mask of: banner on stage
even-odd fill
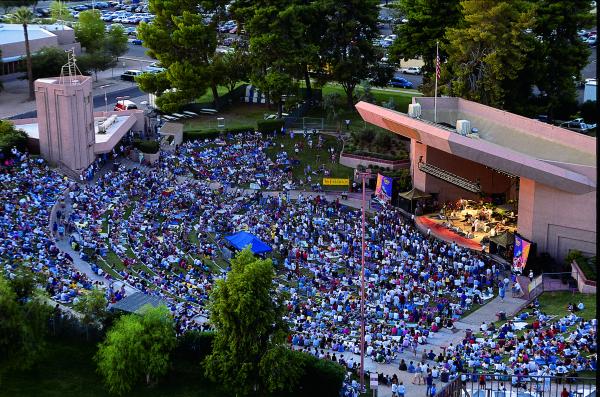
[[[392,196],[392,188],[393,180],[391,177],[387,177],[379,174],[377,176],[377,182],[376,186],[375,195],[379,198],[386,201],[390,201]]]
[[[518,272],[522,272],[526,265],[526,264],[531,246],[531,242],[526,240],[519,235],[515,234],[514,250],[513,255],[513,270]]]
[[[323,185],[326,186],[348,186],[349,184],[349,178],[323,178]]]

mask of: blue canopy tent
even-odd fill
[[[272,248],[252,234],[244,231],[240,231],[232,235],[225,237],[234,247],[240,250],[244,249],[246,246],[251,245],[251,249],[252,253],[257,254],[261,254],[272,251]]]

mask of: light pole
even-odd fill
[[[363,390],[365,385],[364,380],[364,361],[365,339],[365,315],[364,311],[365,303],[365,232],[365,203],[366,199],[365,186],[365,180],[371,177],[371,172],[357,172],[357,176],[361,177],[362,181],[362,198],[361,209],[362,213],[361,232],[362,243],[361,256],[361,297],[360,301],[361,319],[360,351],[360,381],[361,393]]]
[[[106,88],[110,86],[110,84],[106,84],[108,85],[104,85],[98,88],[100,89],[104,89],[104,93],[105,109],[105,115],[106,117],[108,113],[107,98],[107,92]]]

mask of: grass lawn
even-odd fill
[[[559,291],[557,292],[545,292],[540,295],[538,299],[540,304],[541,310],[550,315],[564,316],[568,313],[567,308],[569,303],[574,303],[576,306],[579,302],[583,302],[585,309],[582,311],[574,313],[578,316],[588,320],[596,317],[597,313],[596,306],[596,294],[585,294],[577,293],[573,294],[567,291]]]
[[[402,89],[398,89],[390,87],[386,88],[380,88],[372,87],[371,91],[377,103],[386,102],[391,98],[393,98],[397,108],[399,111],[406,112],[408,108],[408,104],[412,102],[412,96],[422,96],[422,94],[416,90]],[[336,83],[330,83],[321,88],[323,96],[328,94],[337,93],[345,100],[346,96],[345,92],[342,86]],[[359,96],[363,91],[359,85],[355,90],[354,95]]]
[[[300,178],[305,179],[304,172],[305,165],[310,165],[312,170],[316,170],[319,166],[324,165],[330,172],[330,177],[339,178],[352,178],[353,174],[353,169],[342,165],[337,162],[333,163],[331,161],[327,149],[333,146],[338,155],[341,148],[341,144],[336,138],[327,135],[323,135],[323,144],[321,149],[316,149],[317,139],[313,139],[313,149],[309,149],[305,139],[302,135],[295,135],[293,140],[287,134],[286,136],[279,136],[276,138],[277,146],[267,148],[266,153],[273,161],[281,150],[281,143],[291,159],[292,158],[300,160],[300,165],[293,167],[292,172],[296,178]],[[305,146],[297,155],[294,151],[294,143],[303,141]],[[317,177],[313,175],[312,178],[313,183],[317,182],[322,183],[322,176]],[[326,186],[327,189],[334,188],[339,188],[347,190],[347,187]]]
[[[27,371],[14,371],[7,374],[3,377],[0,389],[0,396],[41,397],[69,397],[73,396],[104,397],[109,396],[109,392],[104,386],[100,377],[96,372],[96,364],[92,361],[97,349],[94,343],[86,343],[75,339],[69,340],[50,338],[46,357],[39,362],[37,366]],[[226,395],[203,377],[203,372],[198,363],[187,361],[173,360],[173,367],[169,374],[157,385],[153,387],[139,386],[125,395],[133,397],[160,397],[164,396],[177,397],[188,397],[197,396],[214,397]]]
[[[262,104],[238,104],[215,115],[202,115],[185,123],[184,127],[184,131],[189,131],[207,129],[217,129],[217,117],[223,117],[224,119],[225,128],[234,128],[246,126],[256,127],[256,121],[264,119],[264,113],[272,113],[275,111]]]
[[[214,98],[213,96],[212,89],[208,88],[204,94],[195,101],[198,103],[204,103],[213,102]],[[221,97],[229,92],[228,88],[224,86],[217,86],[217,90],[219,97]],[[243,84],[248,84],[246,83],[241,83],[241,82],[236,85],[236,88]]]

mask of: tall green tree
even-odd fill
[[[13,369],[25,369],[31,367],[41,355],[46,345],[47,324],[52,309],[44,303],[45,298],[36,290],[31,277],[20,273],[15,280],[9,281],[0,274],[0,379],[5,371]]]
[[[29,87],[29,100],[33,100],[35,96],[34,91],[34,83],[32,71],[32,56],[30,46],[29,38],[28,25],[31,24],[34,19],[34,14],[28,7],[22,6],[16,10],[13,14],[10,21],[16,24],[21,24],[23,27],[24,36],[26,53],[26,58],[27,72]]]
[[[524,1],[474,0],[462,0],[461,5],[463,10],[464,22],[458,27],[448,29],[446,35],[448,42],[446,50],[449,56],[446,66],[447,72],[441,80],[449,79],[449,91],[452,95],[457,96],[499,108],[505,108],[506,98],[516,93],[510,91],[511,85],[525,68],[528,55],[533,49],[532,37],[526,31],[532,27],[534,15],[530,4]]]
[[[101,327],[108,315],[107,308],[107,301],[103,292],[97,289],[93,289],[80,297],[78,302],[74,306],[75,310],[83,315],[82,322],[86,327],[86,339],[89,339],[89,326]]]
[[[369,76],[370,66],[377,61],[376,53],[372,42],[378,33],[377,22],[379,9],[377,0],[321,0],[320,5],[320,11],[323,16],[324,34],[322,39],[321,58],[331,71],[328,78],[341,84],[346,94],[346,101],[349,108],[353,107],[354,91],[358,84]]]
[[[415,59],[421,57],[424,63],[423,68],[423,92],[433,95],[433,86],[432,82],[435,78],[436,42],[440,43],[439,57],[442,64],[448,58],[445,49],[447,42],[445,34],[448,28],[456,27],[462,18],[460,0],[400,0],[397,7],[409,22],[397,25],[395,31],[397,38],[390,49],[391,59],[395,62],[402,60]]]
[[[75,35],[77,40],[85,50],[88,53],[92,53],[102,48],[105,35],[105,25],[101,18],[101,14],[99,10],[88,10],[80,13],[79,16],[78,22],[74,27]]]
[[[534,0],[535,10],[535,22],[532,33],[537,39],[535,57],[537,61],[535,72],[531,74],[535,77],[535,83],[539,89],[548,115],[552,118],[557,116],[568,117],[576,110],[576,89],[573,78],[580,78],[582,69],[587,65],[590,54],[590,50],[587,44],[582,42],[577,35],[578,30],[592,27],[595,17],[590,13],[591,7],[591,2],[587,0]]]
[[[233,91],[240,82],[248,81],[251,68],[250,67],[249,56],[244,50],[236,47],[233,52],[229,52],[221,55],[220,60],[224,69],[222,77],[221,83],[226,86],[229,92]]]
[[[286,388],[292,389],[296,386],[294,368],[285,357],[273,353],[285,345],[287,326],[282,320],[283,307],[273,293],[273,285],[274,270],[270,259],[257,259],[247,247],[232,259],[231,269],[225,280],[218,280],[211,294],[209,307],[210,313],[210,321],[216,331],[212,352],[204,361],[206,373],[212,380],[219,381],[231,391],[239,396],[254,395],[263,395],[268,391],[279,391]]]
[[[197,3],[181,0],[150,0],[149,9],[157,16],[151,24],[142,23],[138,28],[138,35],[144,42],[148,49],[148,54],[159,61],[167,70],[166,77],[175,91],[165,92],[156,100],[162,110],[166,108],[173,110],[203,95],[207,88],[211,88],[216,103],[219,101],[216,83],[217,79],[212,77],[209,73],[219,70],[210,68],[217,44],[216,25],[217,17],[209,23],[205,23],[203,15],[198,12]],[[222,0],[201,1],[201,8],[205,11],[218,10],[222,8]],[[160,84],[150,82],[155,78],[163,78],[160,76],[150,77],[141,82],[140,88],[145,91],[152,86],[156,87]]]
[[[142,308],[141,316],[137,314],[125,315],[119,318],[107,334],[106,339],[100,344],[95,359],[98,365],[98,371],[102,376],[107,387],[112,393],[121,394],[129,392],[135,385],[145,381],[148,385],[167,372],[170,364],[170,353],[176,345],[174,323],[168,308],[164,306],[153,308],[147,305]]]

